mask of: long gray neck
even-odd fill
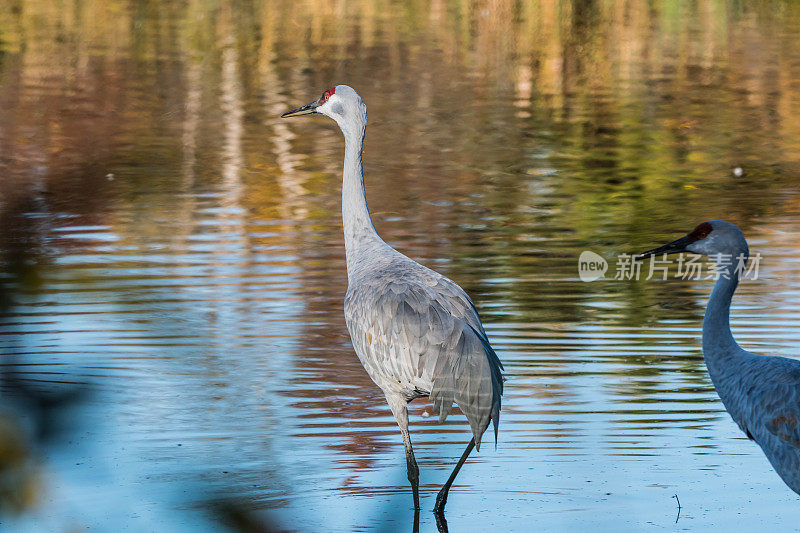
[[[731,333],[729,320],[732,297],[738,284],[738,277],[733,265],[718,265],[720,276],[714,286],[706,310],[703,323],[703,352],[709,371],[713,372],[717,368],[717,364],[722,362],[741,351]]]
[[[345,140],[345,149],[342,194],[342,213],[348,274],[350,274],[357,263],[359,252],[364,250],[365,246],[377,242],[382,242],[375,229],[369,213],[365,193],[362,160],[363,143],[365,134],[366,124],[350,124],[346,127],[342,127]]]

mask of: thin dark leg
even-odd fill
[[[462,466],[475,445],[475,441],[473,437],[470,441],[466,449],[459,460],[449,478],[438,494],[433,511],[438,514],[443,513],[446,503],[449,490]]]
[[[408,479],[411,483],[414,502],[414,510],[420,510],[419,497],[419,470],[414,455],[409,433],[407,430],[401,430],[403,438],[407,462],[407,471]]]
[[[449,533],[448,525],[443,512],[438,512],[434,514],[436,522],[437,530],[440,533]]]

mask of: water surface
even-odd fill
[[[342,139],[333,122],[320,116],[281,121],[279,113],[311,101],[333,84],[347,83],[361,92],[370,114],[364,158],[368,199],[377,230],[392,246],[459,282],[473,297],[507,372],[499,441],[486,444],[463,469],[447,503],[450,531],[482,529],[563,531],[588,527],[594,531],[787,529],[800,521],[799,501],[725,413],[706,373],[700,349],[700,323],[711,282],[613,280],[615,258],[675,239],[705,219],[722,218],[739,224],[762,259],[759,279],[741,284],[733,305],[733,333],[748,350],[790,356],[800,354],[800,254],[797,250],[800,204],[800,7],[790,2],[510,2],[279,1],[226,3],[76,2],[25,0],[0,7],[0,165],[4,204],[37,229],[37,279],[21,287],[0,326],[0,349],[18,379],[44,389],[87,383],[93,393],[67,420],[73,426],[64,440],[44,447],[38,502],[13,524],[33,531],[57,527],[221,529],[208,501],[223,499],[283,529],[302,531],[408,530],[413,516],[400,435],[382,396],[355,358],[341,313],[346,280],[340,214]],[[423,507],[427,510],[470,436],[465,418],[456,414],[440,426],[423,400],[411,405],[412,436],[420,466]],[[594,250],[612,263],[605,280],[584,284],[577,276],[577,258],[582,250]],[[422,531],[435,530],[432,514],[422,512]],[[676,524],[676,493],[683,508]]]

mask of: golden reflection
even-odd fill
[[[800,148],[795,117],[800,104],[795,69],[800,40],[797,24],[799,7],[789,3],[768,11],[708,0],[696,5],[618,1],[601,3],[547,0],[436,1],[419,8],[389,9],[379,0],[344,2],[318,0],[270,2],[234,7],[198,2],[164,6],[92,1],[57,7],[41,0],[29,0],[0,7],[0,45],[6,72],[22,82],[2,85],[6,99],[24,94],[24,104],[38,99],[41,131],[24,133],[38,143],[52,136],[72,137],[46,103],[57,94],[71,102],[85,101],[90,109],[102,108],[103,94],[92,94],[96,88],[117,84],[127,91],[134,87],[135,69],[165,61],[184,62],[187,73],[219,54],[225,69],[230,68],[229,56],[239,49],[240,67],[260,73],[262,80],[248,79],[237,98],[244,100],[263,94],[266,129],[261,134],[276,146],[274,156],[282,196],[297,198],[308,193],[286,144],[291,142],[292,128],[267,117],[285,103],[294,103],[337,82],[349,82],[392,103],[399,91],[413,92],[414,100],[404,102],[422,115],[476,98],[514,102],[517,122],[543,116],[568,128],[572,146],[592,146],[591,129],[579,123],[598,113],[616,116],[623,135],[629,124],[647,120],[647,135],[654,144],[646,155],[623,151],[612,154],[616,168],[629,166],[650,189],[673,188],[651,161],[679,156],[693,167],[694,180],[717,169],[719,148],[759,166],[764,159],[796,161]],[[29,122],[34,109],[4,117],[3,134],[12,160],[36,161],[29,143],[7,138],[14,123]],[[194,86],[181,104],[189,117],[197,117],[198,81],[186,80]],[[762,129],[772,137],[768,146],[754,134],[729,138],[746,125]],[[675,122],[700,121],[697,134],[678,132]],[[183,166],[192,165],[193,137],[185,136]],[[372,97],[371,106],[384,121],[392,112]],[[462,114],[471,129],[480,130],[483,116]],[[225,101],[223,112],[237,113],[239,104]],[[118,123],[118,115],[100,117],[95,123]],[[287,204],[302,212],[308,208],[289,198]],[[219,37],[228,25],[234,41]],[[214,90],[212,78],[206,78],[204,90]],[[147,117],[132,115],[124,118],[139,121]]]

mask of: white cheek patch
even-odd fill
[[[337,116],[341,117],[344,113],[344,109],[342,103],[338,101],[331,99],[323,104],[317,108],[317,112],[334,119],[335,120]]]
[[[712,255],[715,247],[713,246],[714,242],[714,236],[713,234],[703,239],[698,241],[687,246],[687,250],[696,253],[708,255]]]
[[[719,254],[731,254],[735,247],[722,235],[711,233],[708,237],[687,246],[687,250],[692,252],[706,255],[713,258]]]

